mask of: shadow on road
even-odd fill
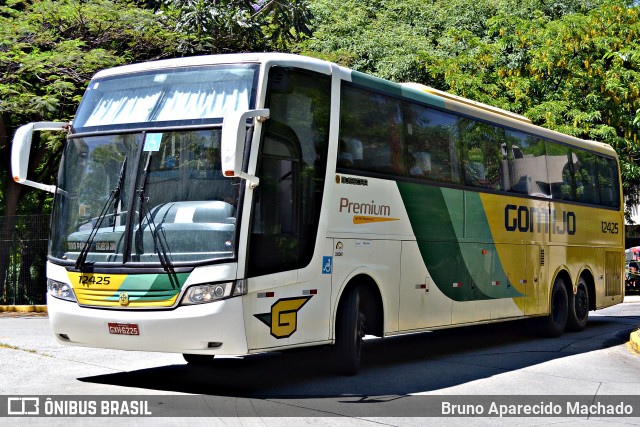
[[[627,341],[630,333],[640,322],[640,316],[612,317],[592,317],[587,328],[580,333],[566,333],[560,338],[550,339],[533,336],[526,320],[498,324],[468,327],[365,341],[363,349],[363,362],[359,375],[352,377],[337,376],[326,370],[330,352],[325,349],[255,355],[239,358],[215,359],[210,366],[171,365],[120,373],[80,378],[79,381],[146,389],[150,390],[234,397],[267,398],[305,397],[309,398],[352,395],[357,396],[395,396],[446,388],[576,354],[584,353],[621,344]]]

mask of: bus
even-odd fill
[[[616,152],[606,144],[583,140],[535,126],[525,117],[417,84],[397,84],[324,61],[290,54],[252,53],[170,59],[118,67],[98,72],[89,83],[72,123],[32,123],[19,128],[13,140],[12,167],[15,181],[54,193],[47,266],[48,312],[54,335],[61,344],[115,349],[182,353],[187,363],[209,363],[215,355],[243,355],[315,346],[329,347],[336,372],[355,375],[360,364],[364,336],[378,337],[532,317],[549,337],[585,328],[590,311],[621,303],[624,289],[624,225],[620,172]],[[56,185],[33,182],[26,176],[32,133],[46,129],[67,132]]]

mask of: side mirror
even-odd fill
[[[269,118],[270,113],[269,109],[256,109],[258,110],[240,111],[229,112],[224,118],[221,140],[221,150],[222,170],[224,177],[239,177],[248,181],[252,189],[259,185],[259,178],[248,174],[242,171],[242,163],[246,137],[247,127],[246,123],[247,119],[256,117],[260,120],[265,120]]]
[[[18,183],[54,193],[56,192],[56,186],[43,184],[27,180],[28,165],[32,140],[32,136],[34,131],[48,130],[61,131],[69,129],[69,124],[65,122],[38,122],[21,126],[15,133],[12,145],[12,153],[11,164],[14,181]]]

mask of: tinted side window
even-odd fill
[[[458,153],[461,160],[463,180],[466,185],[496,190],[502,189],[501,174],[502,156],[501,145],[504,140],[504,129],[470,119],[461,117],[458,121]]]
[[[618,170],[617,163],[614,159],[606,158],[598,158],[597,163],[597,173],[596,186],[600,199],[600,204],[605,206],[618,208],[620,205],[619,191]]]
[[[598,156],[593,153],[581,151],[576,151],[574,152],[576,160],[575,171],[576,195],[576,200],[580,202],[592,204],[597,204],[600,202],[596,182]]]
[[[569,147],[551,142],[547,142],[547,158],[546,160],[552,197],[559,200],[572,201],[576,201],[575,164],[577,159]]]
[[[501,145],[503,159],[502,172],[505,191],[541,197],[550,197],[551,190],[547,174],[546,149],[545,142],[530,135],[515,131],[506,131],[504,141]]]
[[[248,273],[250,277],[301,268],[307,265],[312,258],[316,240],[323,194],[327,159],[330,103],[330,77],[302,70],[274,67],[270,71],[266,105],[270,110],[270,117],[264,124],[264,135],[256,172],[261,181],[254,193],[252,226],[249,249]]]
[[[460,176],[458,158],[455,142],[458,117],[454,115],[442,112],[420,105],[406,104],[404,110],[407,153],[407,172],[409,177],[442,182],[460,183]]]
[[[338,167],[370,172],[398,175],[404,174],[405,167],[404,160],[402,114],[400,103],[397,99],[366,90],[343,84],[341,99],[340,136],[338,159]]]

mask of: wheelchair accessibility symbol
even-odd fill
[[[324,255],[323,260],[322,274],[332,274],[332,257],[330,256],[325,256]]]

